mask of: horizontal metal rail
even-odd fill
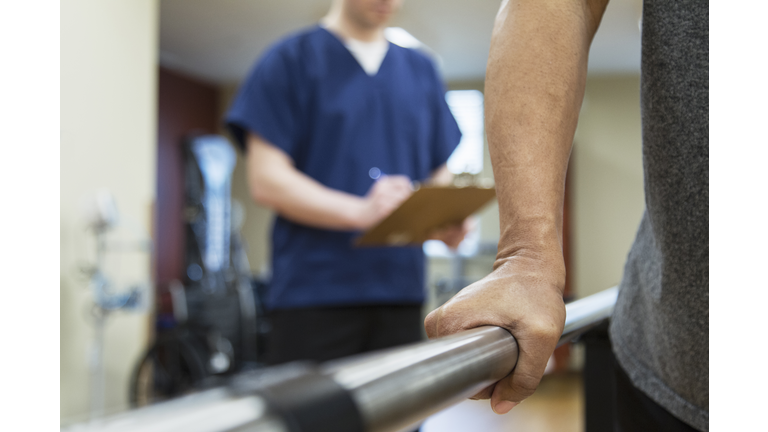
[[[202,432],[230,430],[264,432],[343,432],[347,431],[388,432],[407,430],[431,415],[474,394],[510,373],[519,357],[517,343],[510,333],[500,327],[483,327],[436,339],[396,348],[328,362],[319,366],[303,363],[285,365],[236,376],[229,385],[129,412],[95,423],[84,424],[67,429],[73,431],[142,431],[159,432],[183,430],[189,432]],[[566,322],[559,344],[570,341],[611,316],[619,290],[615,287],[566,305]]]

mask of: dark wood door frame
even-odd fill
[[[163,309],[163,294],[167,292],[168,284],[174,280],[182,280],[184,273],[184,227],[183,223],[184,189],[184,162],[182,144],[187,136],[192,133],[216,133],[218,129],[218,88],[214,85],[161,67],[159,69],[158,90],[157,181],[154,228],[155,248],[153,256],[154,279],[159,302],[158,308]]]

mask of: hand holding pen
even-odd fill
[[[363,222],[361,228],[366,229],[375,225],[391,213],[403,203],[413,192],[411,181],[409,177],[402,175],[386,175],[382,173],[380,169],[374,167],[369,172],[369,176],[375,181],[364,198],[364,204],[361,210],[361,219]]]

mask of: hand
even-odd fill
[[[565,272],[562,258],[547,261],[537,256],[527,255],[498,260],[493,272],[482,280],[465,288],[441,307],[433,311],[426,317],[425,328],[429,338],[435,338],[486,325],[494,325],[507,329],[517,339],[519,355],[517,365],[508,376],[478,393],[473,399],[490,399],[492,409],[499,414],[504,414],[533,393],[543,376],[548,360],[555,348],[564,327],[565,309],[562,294],[565,278]]]
[[[449,225],[433,230],[429,235],[429,239],[443,241],[450,249],[456,249],[466,236],[468,232],[475,228],[477,223],[477,219],[473,217],[468,217],[463,222]]]
[[[375,225],[390,214],[404,202],[413,192],[411,181],[407,176],[399,175],[394,175],[390,176],[384,176],[378,179],[369,190],[364,199],[361,213],[359,227],[362,229],[367,229]]]

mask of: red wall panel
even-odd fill
[[[184,191],[183,152],[182,144],[186,136],[194,132],[215,133],[218,129],[218,92],[215,85],[203,82],[160,67],[158,85],[158,133],[156,213],[155,228],[155,281],[159,291],[163,292],[171,280],[183,278],[184,240],[183,217]]]

